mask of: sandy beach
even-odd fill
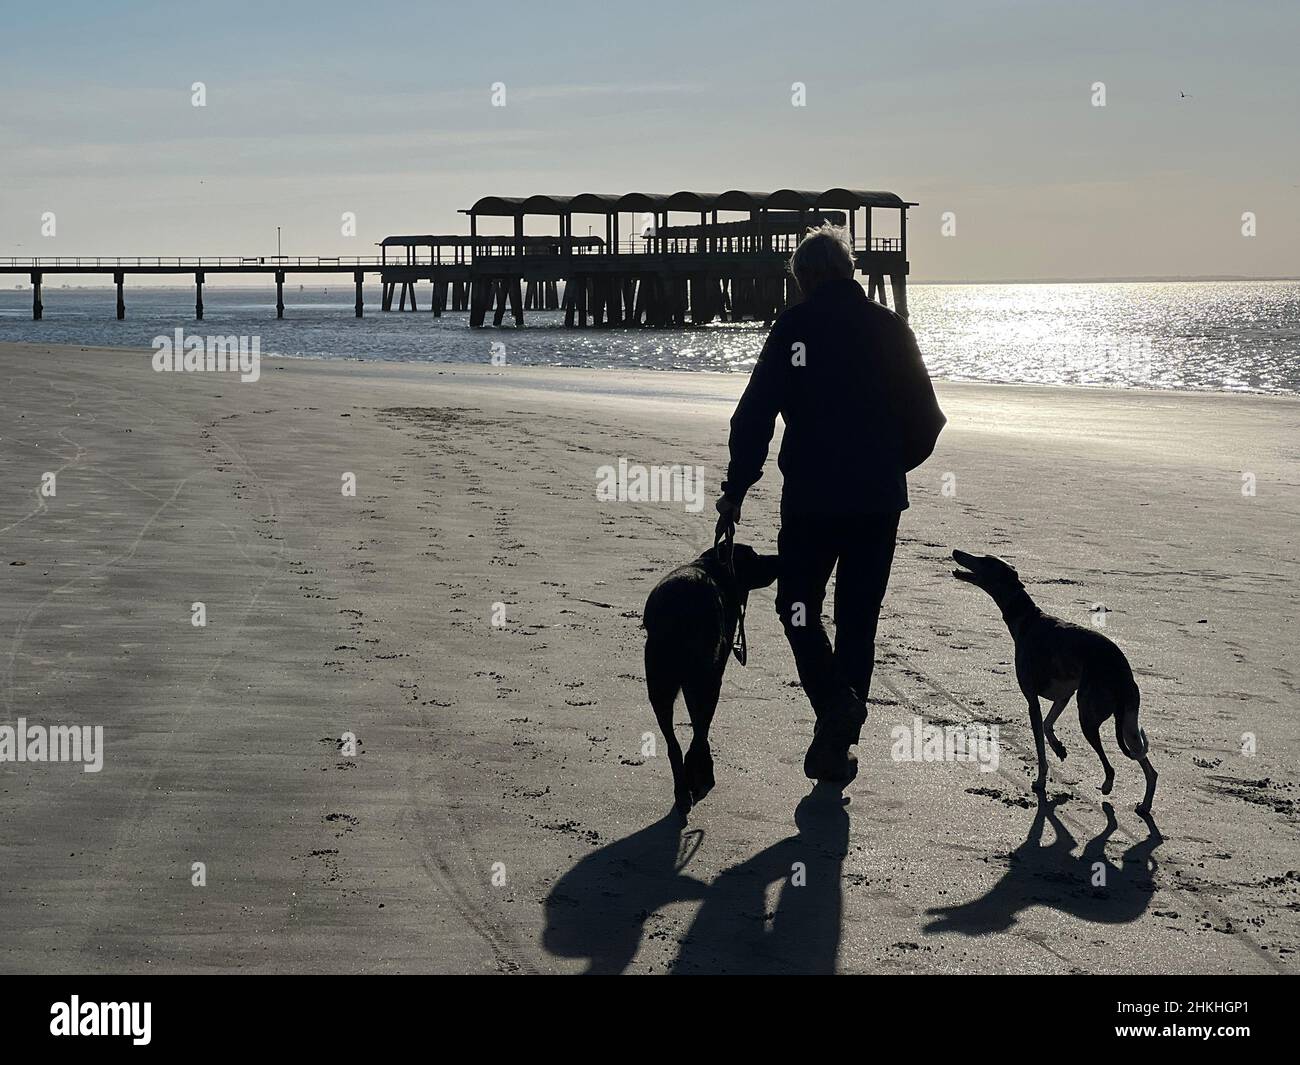
[[[2,724],[103,726],[103,765],[0,763],[0,971],[49,972],[1291,972],[1300,971],[1300,740],[1296,657],[1299,400],[1254,396],[938,383],[949,425],[933,458],[916,472],[883,617],[872,706],[847,804],[810,792],[800,768],[812,721],[766,589],[750,599],[748,668],[730,667],[713,733],[718,786],[683,826],[672,814],[667,759],[643,753],[656,727],[644,692],[640,609],[657,578],[709,545],[730,413],[744,376],[264,359],[260,381],[207,373],[154,373],[147,353],[0,344]],[[950,577],[952,547],[1010,558],[1042,608],[1085,625],[1097,617],[1133,663],[1159,781],[1154,830],[1134,813],[1142,776],[1102,731],[1118,773],[1110,812],[1096,789],[1102,774],[1070,708],[1058,728],[1070,757],[1051,761],[1048,809],[1032,801],[1033,741],[1011,666],[1012,643],[991,600]],[[914,721],[1000,726],[999,766],[893,760],[890,730]],[[598,468],[619,462],[704,467],[705,506],[598,500]],[[743,540],[774,551],[780,478],[773,461],[746,505]]]

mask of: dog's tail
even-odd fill
[[[1134,760],[1139,760],[1147,756],[1149,746],[1145,731],[1140,728],[1138,716],[1140,699],[1135,690],[1131,698],[1125,701],[1123,707],[1115,716],[1115,727],[1117,743],[1127,757]]]

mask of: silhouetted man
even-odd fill
[[[787,309],[775,323],[731,421],[730,464],[717,507],[721,523],[739,521],[744,494],[761,477],[778,412],[786,424],[778,462],[784,478],[778,546],[780,569],[776,606],[796,660],[799,677],[817,718],[803,766],[808,778],[845,783],[856,775],[857,764],[848,747],[857,742],[866,716],[878,617],[890,573],[900,513],[908,507],[906,473],[928,457],[945,422],[911,330],[901,318],[868,298],[855,277],[852,255],[844,228],[825,225],[803,238],[789,264],[805,300]],[[833,569],[836,573],[834,651],[820,619],[826,587]]]

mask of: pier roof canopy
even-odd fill
[[[816,208],[854,210],[860,207],[900,208],[916,205],[891,192],[834,188],[822,191],[784,189],[769,193],[732,190],[721,193],[704,193],[683,191],[667,194],[635,192],[618,195],[612,194],[585,193],[574,196],[482,197],[462,213],[487,216],[516,217],[532,214],[559,215],[574,213],[612,214],[617,212],[674,211],[707,212],[711,211],[808,210]]]
[[[395,235],[387,236],[379,242],[380,246],[402,246],[415,247],[431,246],[449,241],[456,238],[451,235],[417,234],[415,235]]]
[[[603,247],[605,242],[602,238],[594,236],[571,236],[567,237],[536,235],[519,238],[508,236],[471,236],[460,234],[422,235],[394,235],[383,238],[378,244],[383,247],[493,247],[508,248],[513,247],[521,240],[527,248],[547,248],[565,244],[577,247]]]

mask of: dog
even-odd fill
[[[1054,724],[1076,691],[1080,724],[1084,735],[1100,759],[1105,775],[1100,791],[1109,795],[1115,776],[1101,743],[1100,726],[1114,716],[1116,741],[1124,755],[1140,764],[1147,784],[1143,801],[1135,807],[1138,813],[1149,816],[1158,775],[1148,759],[1148,740],[1138,721],[1140,693],[1125,655],[1114,643],[1098,631],[1057,619],[1040,611],[1026,591],[1015,568],[995,556],[976,556],[955,549],[951,556],[963,568],[952,571],[955,578],[978,586],[996,601],[1015,643],[1015,670],[1020,689],[1027,699],[1037,754],[1038,771],[1033,790],[1045,794],[1047,771],[1044,738],[1058,757],[1064,761],[1068,752],[1054,733]],[[1041,717],[1040,697],[1053,700],[1045,723]]]
[[[644,608],[646,682],[649,698],[667,747],[673,777],[675,806],[683,816],[709,793],[715,783],[708,733],[718,702],[722,681],[750,591],[770,585],[778,576],[777,555],[760,555],[745,544],[730,547],[732,566],[725,565],[727,547],[714,547],[694,561],[670,571],[652,590]],[[673,728],[674,706],[678,692],[683,693],[694,735],[684,758]]]

